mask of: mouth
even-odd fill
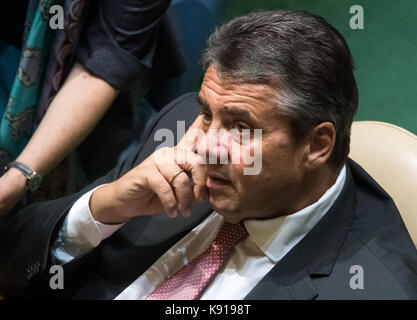
[[[219,175],[214,173],[212,174],[208,174],[206,182],[206,186],[211,189],[220,188],[231,185],[231,181],[230,181]]]

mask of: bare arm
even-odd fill
[[[118,92],[105,81],[91,74],[81,65],[76,63],[67,79],[52,102],[36,131],[25,148],[16,160],[25,164],[37,172],[43,175],[50,171],[84,140],[96,125],[110,106],[116,97]],[[0,179],[0,215],[5,214],[14,206],[24,193],[25,189],[26,178],[16,169],[11,168]]]

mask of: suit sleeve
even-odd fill
[[[99,185],[111,182],[117,179],[144,160],[154,152],[160,141],[154,139],[155,132],[162,128],[169,128],[176,133],[176,122],[171,119],[185,120],[188,128],[200,111],[196,99],[196,94],[190,93],[179,97],[163,108],[144,134],[143,144],[124,161],[103,177],[98,179],[92,184],[75,194],[59,199],[47,202],[34,204],[9,217],[0,229],[0,293],[6,295],[26,288],[33,284],[43,283],[45,279],[49,279],[49,270],[52,265],[60,263],[55,262],[51,251],[52,245],[57,238],[58,234],[69,211],[73,205],[81,196]],[[97,252],[101,245],[86,254],[76,258],[64,266],[66,278],[78,268],[83,268],[97,259]]]
[[[22,289],[29,285],[49,272],[50,266],[56,264],[51,253],[51,247],[55,240],[69,211],[73,205],[82,195],[98,186],[115,180],[129,170],[137,157],[137,153],[132,153],[129,158],[111,171],[105,176],[100,178],[92,184],[79,192],[75,194],[59,199],[42,203],[36,203],[29,206],[8,218],[1,227],[0,234],[0,294]]]

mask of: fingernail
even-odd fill
[[[176,210],[174,210],[171,215],[170,217],[173,218],[177,217],[178,213],[178,211]]]

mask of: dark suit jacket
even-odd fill
[[[274,267],[248,295],[246,299],[417,299],[417,251],[392,200],[360,166],[349,159],[347,166],[346,182],[340,195],[324,218]],[[192,210],[192,217],[171,219],[165,216],[141,217],[132,219],[121,229],[90,252],[64,265],[64,290],[50,290],[49,285],[49,267],[55,263],[50,250],[65,217],[72,205],[86,190],[77,194],[47,203],[32,205],[9,219],[0,234],[0,288],[11,298],[30,298],[112,299],[140,275],[192,228],[201,222],[211,211],[208,203],[195,205]],[[168,128],[176,132],[176,120],[185,120],[188,128],[199,111],[195,94],[187,94],[177,99],[162,110],[147,134],[147,139],[138,151],[104,177],[96,181],[89,189],[100,184],[114,180],[145,159],[162,142],[154,141],[153,134],[160,128]],[[352,266],[360,266],[363,271],[363,289],[352,289],[351,285],[359,275]]]

